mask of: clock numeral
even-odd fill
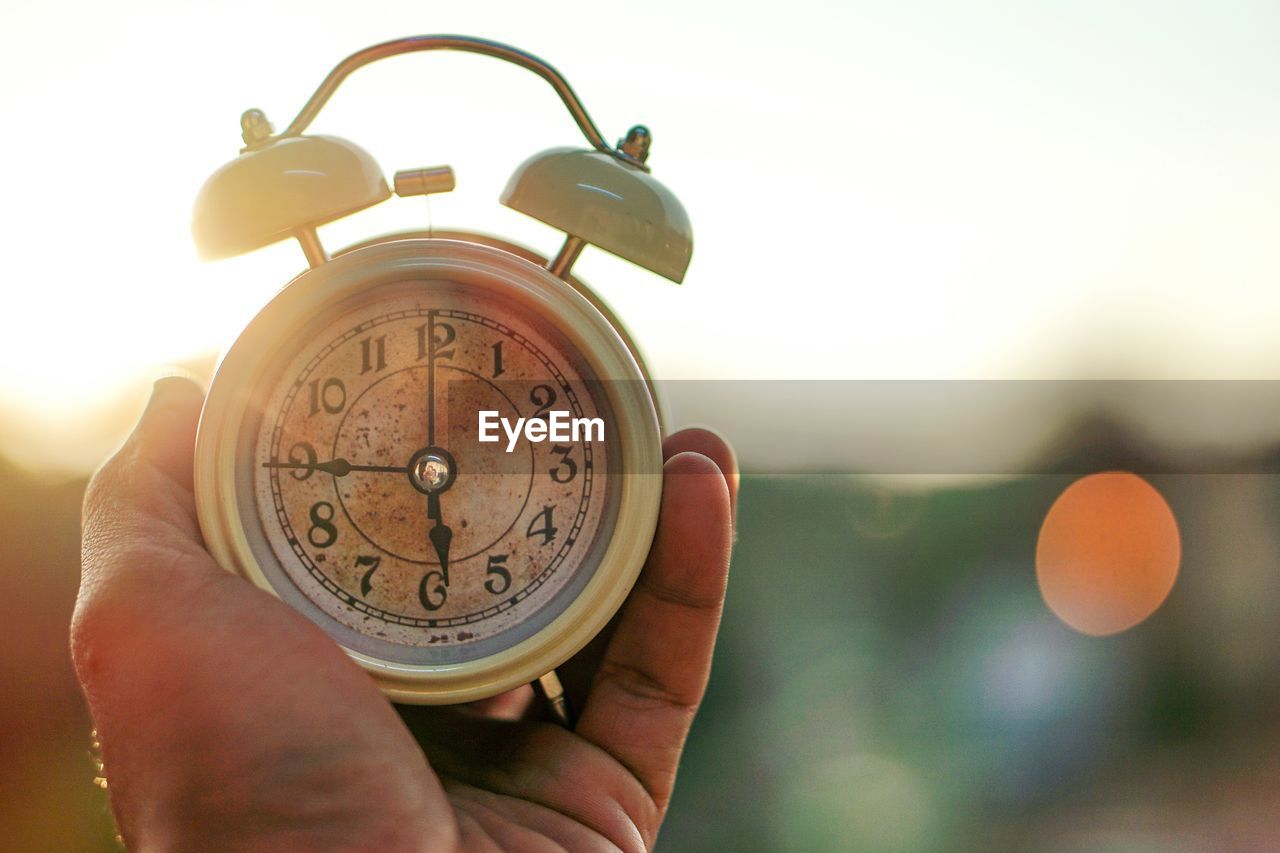
[[[321,409],[330,414],[336,414],[342,411],[346,403],[346,391],[344,383],[339,378],[330,378],[323,381],[317,379],[310,382],[311,400],[311,415],[319,413]]]
[[[496,378],[505,372],[503,365],[503,342],[500,341],[492,345],[493,357],[493,367],[492,378]]]
[[[360,583],[361,596],[367,596],[371,590],[372,584],[372,576],[379,566],[382,558],[378,556],[357,556],[355,560],[355,566],[357,569],[368,565],[369,569],[362,577]]]
[[[501,555],[489,555],[486,572],[488,576],[484,584],[485,588],[492,594],[500,594],[505,592],[511,587],[511,574],[501,565],[506,563],[509,555],[503,554]]]
[[[323,500],[312,506],[309,513],[312,526],[308,532],[308,540],[314,547],[323,549],[332,546],[338,537],[338,530],[332,522],[335,512],[332,504]]]
[[[437,610],[447,601],[447,587],[441,571],[430,571],[424,575],[419,586],[419,598],[424,608],[429,611]]]
[[[290,471],[291,476],[300,481],[306,480],[314,474],[318,456],[313,446],[305,442],[298,442],[291,448],[288,459],[290,463],[309,466],[304,468],[294,469]]]
[[[557,400],[556,390],[547,384],[539,384],[533,388],[530,394],[530,402],[539,407],[530,418],[535,419],[546,417],[548,412]]]
[[[578,468],[576,463],[571,456],[573,449],[572,445],[557,445],[552,446],[552,453],[563,458],[555,468],[550,469],[550,476],[555,483],[565,484],[571,482],[575,479]]]
[[[539,544],[546,545],[554,539],[558,531],[553,525],[553,506],[544,506],[543,510],[532,519],[527,529],[527,538],[541,535],[544,540]],[[542,526],[535,529],[535,525],[541,519],[545,519]]]
[[[447,323],[432,320],[433,331],[431,337],[431,354],[435,358],[453,358],[455,351],[448,348],[456,341],[456,331],[453,326]],[[416,328],[418,348],[418,360],[428,358],[428,324],[422,324]]]
[[[360,341],[362,362],[361,375],[372,371],[380,371],[386,368],[386,336],[380,336],[376,338],[365,338]]]

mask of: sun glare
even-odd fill
[[[311,0],[199,5],[118,3],[0,7],[0,72],[23,83],[0,90],[0,112],[18,117],[0,222],[7,248],[10,311],[40,321],[13,323],[0,341],[0,408],[55,417],[80,416],[163,364],[223,349],[266,298],[302,267],[296,246],[276,246],[214,265],[197,263],[188,231],[192,201],[206,176],[237,153],[240,111],[258,106],[283,127],[331,66],[356,48],[423,29],[481,34],[543,54],[565,72],[610,140],[639,120],[654,128],[653,172],[679,195],[694,222],[696,248],[686,287],[676,288],[589,248],[577,269],[612,303],[665,378],[1039,378],[1072,374],[1083,365],[1148,376],[1270,376],[1277,344],[1265,319],[1280,255],[1271,236],[1280,198],[1271,97],[1277,82],[1255,72],[1274,65],[1262,24],[1202,36],[1205,26],[1245,15],[1159,9],[1167,52],[1152,51],[1150,77],[1137,73],[1123,39],[1145,50],[1150,28],[1133,16],[1107,23],[1115,38],[1076,52],[1060,49],[1063,10],[1028,6],[1002,13],[1006,26],[975,30],[969,7],[928,4],[936,33],[896,7],[842,6],[807,0],[785,10],[747,2],[729,16],[661,0],[641,19],[580,2],[555,14],[531,4],[423,9],[397,0],[369,9]],[[353,76],[313,127],[366,146],[387,172],[442,163],[455,167],[459,189],[437,201],[391,200],[357,223],[331,225],[336,246],[384,231],[435,226],[486,230],[552,253],[559,242],[495,200],[513,167],[538,148],[577,143],[575,130],[550,90],[528,74],[475,58],[432,56],[374,66]],[[36,34],[56,31],[67,14],[78,21],[50,50]],[[1169,295],[1158,315],[1149,310],[1152,291]],[[786,322],[762,326],[761,307]],[[992,77],[1002,61],[1020,73]]]

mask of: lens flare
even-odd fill
[[[1039,534],[1036,555],[1037,580],[1045,603],[1064,623],[1082,633],[1099,636],[1117,633],[1139,624],[1156,611],[1170,593],[1178,573],[1181,553],[1180,537],[1175,517],[1161,494],[1144,479],[1132,473],[1115,471],[1089,475],[1074,482],[1059,496],[1047,513]]]

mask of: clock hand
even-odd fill
[[[452,531],[450,527],[444,524],[441,511],[439,493],[433,492],[428,494],[428,517],[436,522],[429,532],[429,536],[441,565],[442,582],[447,587],[449,578],[448,571],[449,550],[452,536]]]
[[[315,463],[270,461],[262,463],[263,467],[285,469],[318,471],[340,477],[352,472],[367,472],[407,474],[409,469],[405,466],[354,465],[344,458],[339,457],[329,461]]]
[[[436,443],[435,436],[435,372],[434,368],[436,343],[434,334],[435,328],[435,312],[432,310],[428,312],[427,345],[428,367],[428,409],[427,413],[428,425],[428,446],[434,447]]]

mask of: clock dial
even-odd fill
[[[333,637],[388,695],[403,702],[465,702],[493,695],[544,675],[582,648],[617,612],[642,569],[656,527],[661,495],[661,426],[646,375],[606,309],[575,282],[557,278],[517,248],[455,238],[393,239],[352,249],[299,276],[265,305],[222,359],[207,397],[195,446],[195,499],[207,547],[219,562],[294,608]]]
[[[499,293],[439,280],[379,284],[313,323],[292,339],[258,395],[261,417],[247,438],[245,481],[251,483],[254,539],[270,550],[270,559],[259,559],[276,592],[319,622],[347,646],[385,660],[414,664],[456,663],[495,653],[531,635],[564,610],[595,568],[617,508],[617,485],[610,477],[611,414],[585,358],[545,317]],[[514,425],[521,418],[548,422],[556,411],[584,423],[598,418],[602,431],[580,430],[566,440],[532,441],[524,431],[513,439],[499,426],[496,441],[481,442],[480,412]]]

